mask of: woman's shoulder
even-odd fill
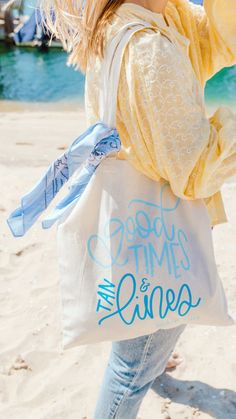
[[[123,62],[125,67],[132,68],[140,74],[145,74],[146,78],[152,77],[152,72],[154,72],[156,76],[160,69],[164,68],[174,76],[177,67],[181,67],[181,58],[176,48],[171,40],[164,34],[160,30],[151,28],[146,28],[134,34],[125,49]]]
[[[163,33],[161,29],[150,26],[150,27],[140,29],[140,30],[133,35],[128,45],[132,49],[137,52],[145,51],[146,53],[153,54],[156,50],[156,52],[161,51],[166,51],[166,53],[171,50],[173,44],[169,36]]]
[[[134,58],[144,54],[149,56],[151,60],[156,55],[160,56],[160,54],[164,53],[171,56],[173,53],[173,44],[170,38],[167,33],[163,33],[162,29],[151,25],[140,29],[135,33],[133,34],[126,47],[125,55],[130,55]],[[130,22],[125,22],[118,18],[115,18],[112,23],[108,25],[106,33],[105,47],[107,47],[117,33],[122,30],[123,27]],[[140,23],[144,23],[141,20]]]

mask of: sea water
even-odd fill
[[[52,49],[47,52],[42,52],[34,48],[13,47],[7,48],[0,45],[0,100],[4,99],[17,101],[48,102],[58,101],[63,99],[67,100],[77,97],[82,99],[84,92],[84,76],[79,72],[66,66],[67,54],[60,49]]]

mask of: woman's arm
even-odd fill
[[[194,35],[196,30],[196,35],[193,40],[195,49],[198,52],[204,80],[208,80],[210,78],[217,72],[224,67],[230,66],[236,64],[236,0],[204,0],[203,6],[197,5],[189,1],[188,7],[190,12],[190,24],[186,26],[187,36],[189,31],[190,38]],[[176,3],[180,5],[183,0],[177,0]],[[185,11],[179,6],[182,13]],[[184,14],[181,18],[185,19]]]
[[[169,181],[173,191],[177,196],[187,199],[207,198],[215,194],[229,177],[236,174],[236,116],[227,107],[220,107],[209,120],[206,116],[205,110],[193,86],[193,78],[186,68],[183,59],[174,46],[167,38],[158,33],[149,32],[137,35],[128,48],[128,52],[125,57],[126,75],[128,85],[122,93],[122,85],[119,94],[123,95],[131,103],[129,113],[126,108],[122,121],[133,124],[140,132],[140,136],[155,163],[156,168],[161,177]],[[135,143],[135,139],[130,139],[134,142],[135,152],[139,152],[140,145]],[[140,160],[145,159],[145,156],[140,155]]]

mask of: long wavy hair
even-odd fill
[[[92,54],[103,56],[105,38],[105,28],[117,9],[125,0],[40,0],[40,6],[44,19],[44,23],[51,33],[61,40],[64,47],[70,54],[68,61],[69,64],[81,69],[85,72],[89,56]]]

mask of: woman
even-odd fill
[[[153,28],[145,29],[134,35],[124,53],[118,92],[116,124],[122,143],[118,158],[128,160],[135,168],[157,182],[161,178],[168,180],[174,193],[184,199],[205,198],[213,225],[226,221],[220,189],[225,180],[236,173],[236,116],[226,107],[219,108],[210,119],[206,118],[204,103],[204,87],[206,80],[223,67],[236,64],[236,0],[205,0],[204,7],[191,4],[188,0],[135,0],[131,1],[115,0],[56,1],[52,2],[45,0],[44,4],[49,17],[48,25],[71,51],[70,62],[86,71],[86,108],[89,124],[95,123],[99,118],[99,83],[101,63],[106,44],[122,26],[129,22],[145,21]],[[154,381],[165,369],[168,360],[185,326],[181,326],[170,330],[160,330],[153,334],[134,339],[112,343],[112,349],[96,408],[95,419],[117,418],[124,419],[132,419],[136,417],[143,398]],[[50,12],[52,5],[55,11],[54,20],[50,22]]]

